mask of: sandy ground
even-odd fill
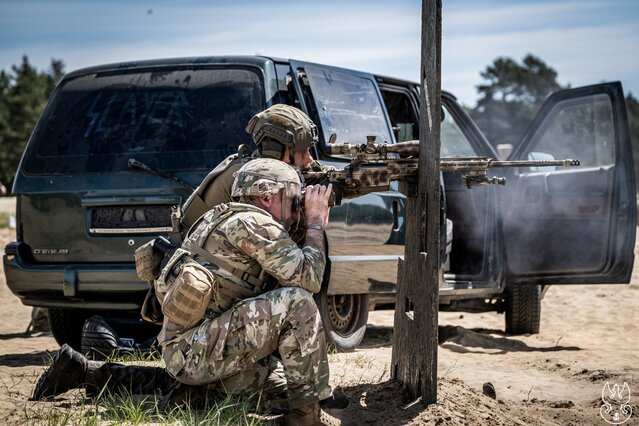
[[[635,267],[631,285],[554,286],[550,288],[543,302],[541,331],[539,335],[511,337],[503,334],[503,314],[440,313],[440,333],[449,338],[438,347],[438,404],[427,407],[406,397],[399,384],[388,381],[391,362],[393,311],[372,311],[365,340],[357,352],[330,355],[332,383],[341,387],[351,400],[350,408],[332,413],[357,424],[479,424],[502,425],[525,424],[606,425],[600,414],[602,388],[606,383],[628,384],[631,392],[630,404],[634,412],[625,424],[639,424],[639,311],[636,306],[639,295],[639,267]],[[37,377],[43,370],[57,345],[50,333],[27,337],[24,333],[30,318],[31,309],[22,305],[4,284],[4,274],[0,274],[0,312],[4,313],[0,326],[0,424],[19,424],[39,421],[31,414],[50,402],[34,403],[27,401]],[[482,385],[491,382],[496,392],[496,400],[482,394]],[[14,238],[12,230],[0,230],[1,246]],[[11,202],[0,198],[0,210],[11,209]]]

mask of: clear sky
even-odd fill
[[[28,55],[32,64],[41,69],[48,67],[52,58],[63,59],[67,71],[87,66],[119,61],[168,57],[235,54],[260,54],[292,58],[358,69],[413,80],[418,78],[420,60],[421,0],[352,0],[348,1],[220,0],[115,0],[103,1],[81,0],[0,0],[0,68],[5,69],[20,62],[23,54]],[[519,61],[528,53],[535,54],[558,71],[560,83],[576,86],[605,81],[621,80],[626,91],[639,96],[639,0],[443,0],[442,88],[452,92],[466,105],[473,106],[477,97],[475,86],[481,83],[480,72],[498,56],[509,56]]]

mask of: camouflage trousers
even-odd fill
[[[245,299],[223,314],[213,319],[207,319],[198,326],[186,332],[176,339],[164,345],[163,352],[167,372],[181,382],[190,385],[202,385],[217,382],[229,392],[252,389],[258,390],[271,375],[273,362],[271,355],[276,353],[281,361],[286,382],[289,408],[293,409],[317,402],[330,396],[329,371],[323,326],[318,310],[310,292],[297,287],[285,287],[270,291],[254,298]]]

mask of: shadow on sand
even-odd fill
[[[332,414],[349,424],[362,425],[374,424],[393,425],[403,425],[418,417],[425,407],[418,401],[411,400],[400,383],[393,381],[388,381],[375,384],[364,384],[342,387],[340,388],[348,397],[351,403],[345,410],[330,410]]]
[[[530,346],[512,336],[507,335],[501,330],[478,328],[468,329],[460,326],[440,325],[438,329],[438,340],[441,347],[460,353],[483,353],[502,354],[510,352],[542,352],[573,351],[582,350],[576,346],[564,346],[540,347]],[[364,339],[359,347],[366,349],[392,346],[392,338],[393,328],[388,326],[374,326],[368,325]],[[486,353],[485,350],[492,350]]]
[[[54,352],[44,351],[38,351],[38,352],[10,354],[0,355],[0,366],[18,367],[31,366],[48,366],[51,362]]]

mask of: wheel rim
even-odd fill
[[[358,295],[336,295],[328,297],[328,311],[332,326],[334,331],[340,334],[347,334],[353,331],[357,324],[358,313],[360,308],[360,301]]]

